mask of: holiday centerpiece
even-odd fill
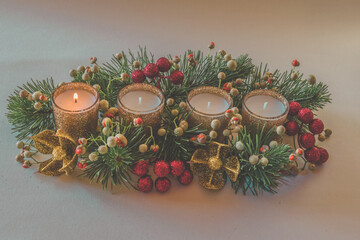
[[[234,58],[223,50],[211,55],[216,44],[210,43],[209,54],[205,55],[200,51],[188,51],[182,56],[161,57],[155,61],[153,54],[142,48],[136,53],[116,53],[110,61],[99,66],[95,57],[90,58],[90,66],[83,66],[70,70],[71,82],[55,85],[53,79],[38,81],[31,80],[20,87],[8,98],[8,119],[18,140],[16,145],[21,151],[15,158],[26,169],[38,163],[39,173],[50,175],[71,174],[76,167],[83,171],[79,176],[102,184],[103,188],[125,186],[144,192],[150,192],[154,188],[161,193],[167,192],[175,179],[184,186],[190,184],[196,174],[202,187],[209,190],[221,190],[229,179],[234,191],[250,192],[256,195],[264,191],[275,193],[285,177],[298,175],[299,171],[316,169],[328,160],[329,155],[326,149],[317,144],[329,138],[332,132],[324,127],[324,123],[313,115],[331,101],[328,87],[323,83],[318,83],[314,74],[306,78],[297,70],[301,62],[294,60],[290,71],[281,72],[277,70],[270,72],[266,65],[254,66],[247,54]],[[53,154],[49,160],[42,162],[36,159],[38,154]],[[287,143],[292,136],[292,145]]]

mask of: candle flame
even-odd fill
[[[76,93],[74,93],[74,102],[77,103],[78,98],[78,94]]]

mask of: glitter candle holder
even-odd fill
[[[144,124],[152,127],[155,129],[159,128],[161,123],[161,114],[163,113],[165,102],[165,98],[161,90],[152,85],[143,83],[137,83],[128,85],[122,88],[118,94],[117,101],[117,106],[119,110],[119,116],[124,119],[128,121],[133,121],[133,119],[138,117],[142,118]],[[149,92],[155,95],[160,99],[160,103],[156,107],[149,109],[145,110],[133,109],[129,108],[129,106],[125,106],[122,98],[128,93],[135,91],[142,91]],[[137,96],[140,97],[142,96]]]
[[[217,130],[221,138],[224,129],[228,126],[230,119],[225,116],[225,111],[229,108],[233,108],[233,101],[230,95],[225,91],[221,89],[215,87],[207,86],[203,86],[197,88],[190,91],[187,97],[187,110],[191,112],[188,118],[189,125],[193,127],[201,124],[200,128],[205,128],[211,130],[211,124],[212,120],[216,119],[220,121],[221,127]],[[228,104],[228,108],[219,110],[219,112],[214,114],[205,113],[200,111],[191,105],[191,99],[196,96],[200,94],[205,94],[203,93],[213,94],[221,97],[225,99]]]
[[[56,128],[64,131],[70,135],[75,141],[80,137],[88,137],[91,133],[95,131],[98,125],[99,94],[96,89],[89,85],[84,83],[76,82],[68,83],[62,85],[55,90],[52,95],[52,101],[53,111],[55,122]],[[59,100],[56,98],[67,91],[86,91],[93,95],[95,100],[90,106],[83,109],[77,110],[73,110],[69,108],[64,108]]]
[[[267,131],[272,127],[282,125],[285,121],[287,117],[289,110],[289,104],[286,98],[280,94],[272,90],[260,89],[259,90],[255,90],[248,93],[244,98],[242,104],[242,112],[241,110],[242,117],[242,121],[243,125],[250,126],[256,126],[259,124],[261,128],[265,123]],[[270,117],[262,116],[251,111],[247,105],[247,100],[254,96],[269,96],[278,100],[283,104],[284,108],[284,112],[276,116]]]

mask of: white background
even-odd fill
[[[83,1],[77,0],[52,2],[48,0],[25,1],[0,1],[0,136],[1,163],[0,168],[0,239],[272,239],[360,239],[359,143],[360,31],[359,1],[231,1]],[[313,73],[320,80],[328,84],[333,98],[333,103],[317,114],[334,133],[324,145],[330,152],[330,160],[318,171],[291,178],[286,185],[281,186],[277,195],[265,194],[259,197],[234,195],[229,184],[219,193],[209,193],[199,187],[197,177],[189,187],[183,187],[174,181],[171,190],[166,194],[151,193],[146,194],[125,190],[118,190],[113,194],[103,191],[99,185],[89,185],[87,180],[74,176],[48,177],[35,174],[36,168],[24,170],[14,159],[16,154],[15,139],[5,116],[7,97],[15,87],[32,78],[41,79],[52,76],[58,82],[70,80],[67,70],[88,64],[89,57],[96,56],[100,62],[106,61],[117,51],[129,49],[136,50],[138,45],[146,46],[159,57],[171,54],[181,54],[188,49],[200,49],[206,52],[209,41],[216,42],[216,50],[223,49],[235,56],[248,52],[255,63],[268,62],[271,69],[290,69],[291,59],[298,58],[301,62],[300,70],[307,75]]]

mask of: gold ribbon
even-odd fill
[[[212,142],[204,149],[197,149],[194,153],[190,162],[190,166],[193,173],[199,175],[200,184],[205,188],[211,190],[219,190],[223,188],[225,184],[227,175],[232,182],[235,182],[240,172],[240,163],[237,157],[233,156],[227,157],[231,149],[230,146],[216,142]]]

